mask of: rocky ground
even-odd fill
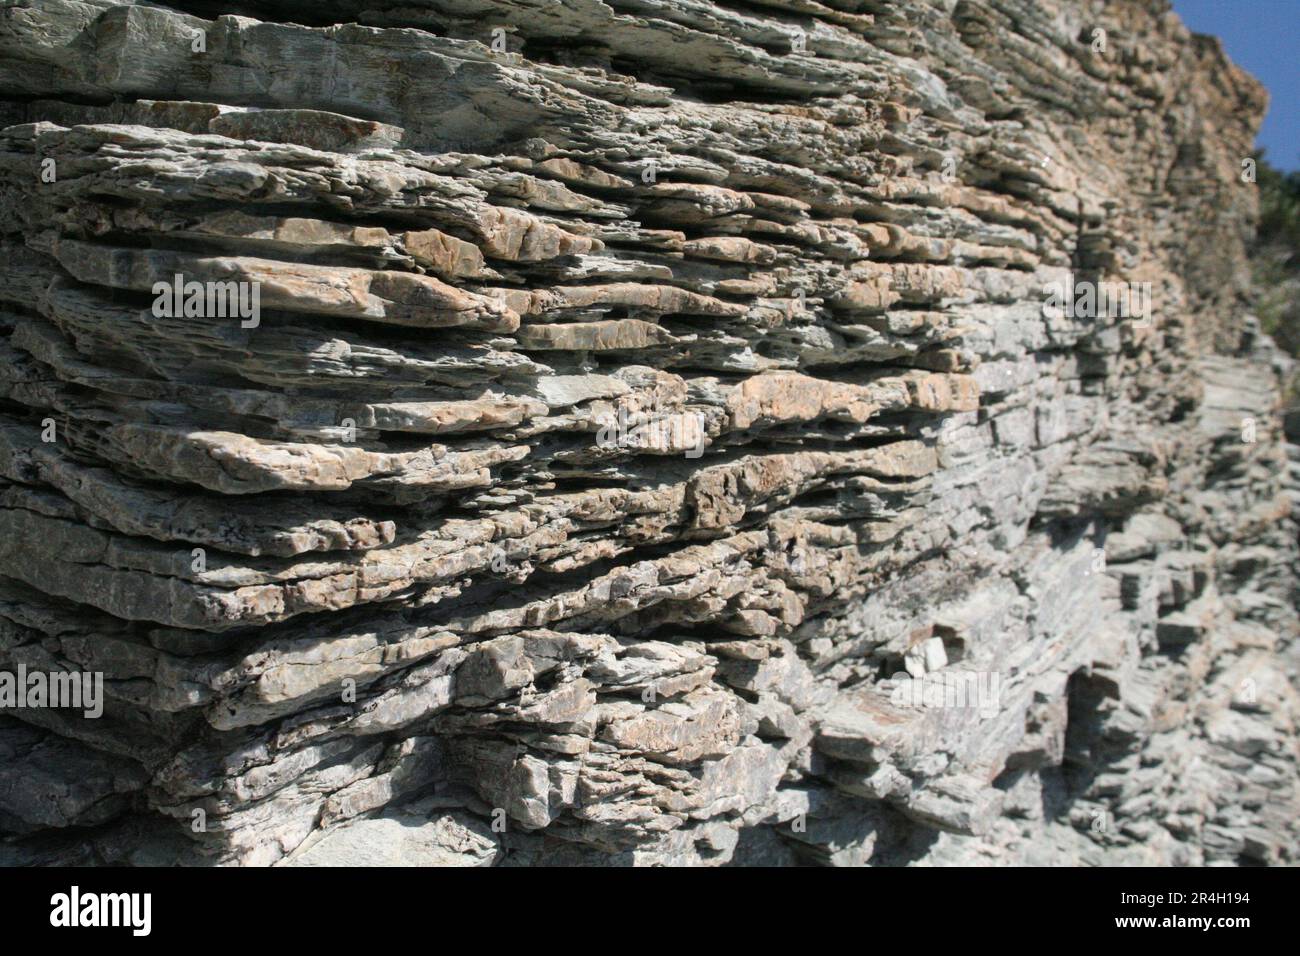
[[[1298,647],[1300,450],[1281,434],[1283,357],[1246,312],[1255,187],[1240,176],[1265,104],[1263,89],[1155,0],[429,0],[146,4],[100,0],[4,0],[0,29],[0,670],[102,672],[103,716],[42,707],[0,711],[0,863],[422,864],[1279,864],[1300,858]],[[1048,301],[1052,283],[1148,283],[1150,311],[1095,314]],[[157,306],[175,277],[258,292],[258,313]]]

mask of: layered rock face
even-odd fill
[[[1297,471],[1278,426],[1280,356],[1246,316],[1243,248],[1254,217],[1253,186],[1240,175],[1265,103],[1262,89],[1155,0],[1065,3],[1042,0],[433,0],[142,4],[92,0],[10,0],[0,6],[0,330],[0,671],[103,675],[102,715],[38,705],[0,710],[0,860],[8,863],[523,864],[1282,863],[1297,859]]]

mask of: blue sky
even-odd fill
[[[1272,165],[1285,170],[1300,170],[1300,0],[1172,0],[1172,6],[1187,26],[1195,32],[1212,34],[1220,38],[1229,57],[1261,81],[1269,89],[1270,107],[1256,143],[1267,150],[1267,158]]]

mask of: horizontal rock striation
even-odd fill
[[[0,861],[9,863],[518,864],[1285,863],[1297,860],[1297,500],[1300,452],[1280,434],[1279,354],[1245,313],[1254,188],[1239,175],[1265,104],[1262,89],[1155,0],[1064,4],[1045,0],[433,0],[145,4],[97,0],[4,0],[0,24],[0,671],[103,675],[102,715],[40,705],[0,709]],[[1075,297],[1082,290],[1120,289],[1107,305]]]

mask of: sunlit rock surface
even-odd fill
[[[153,5],[89,0],[9,0],[0,19],[0,668],[103,673],[104,715],[35,708],[0,710],[0,862],[260,864],[1279,864],[1297,859],[1297,525],[1300,454],[1279,429],[1281,357],[1247,315],[1244,243],[1254,223],[1254,186],[1240,175],[1266,101],[1261,87],[1155,0],[1068,3],[1049,0],[670,0],[354,0]],[[1092,282],[1144,291],[1125,310],[1063,307],[1050,291]],[[183,306],[187,281],[257,293],[257,312]]]

